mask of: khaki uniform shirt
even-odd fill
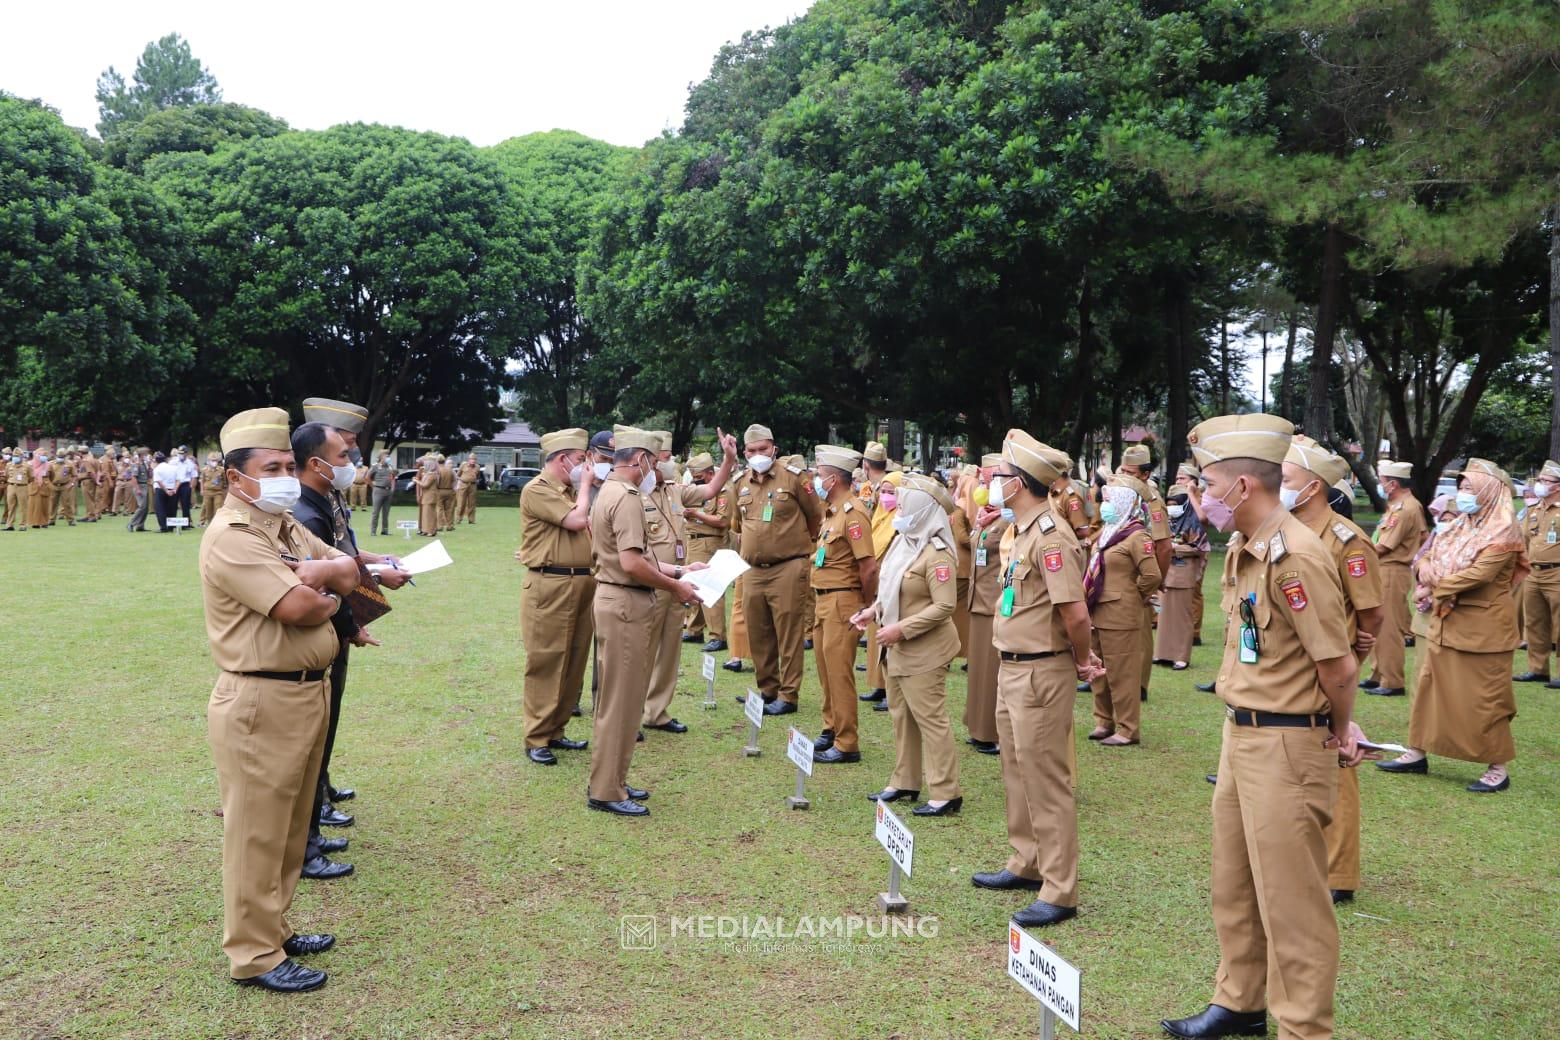
[[[595,555],[594,572],[597,583],[649,589],[622,569],[618,554],[624,550],[637,549],[646,555],[653,567],[657,560],[651,549],[647,533],[643,500],[637,487],[614,475],[602,484],[591,509],[590,522]],[[537,482],[533,479],[526,487]]]
[[[1224,603],[1228,616],[1225,651],[1217,679],[1217,693],[1230,707],[1293,714],[1327,712],[1330,707],[1316,676],[1316,662],[1351,654],[1343,596],[1334,559],[1316,536],[1288,512],[1277,507],[1249,540],[1233,538],[1225,556]],[[1256,663],[1240,662],[1243,619],[1237,602],[1244,597],[1251,603],[1259,642]]]
[[[701,503],[690,503],[690,508],[696,508],[699,512],[715,516],[729,522],[731,487],[727,486],[722,488],[714,500]],[[685,532],[689,538],[711,538],[724,539],[728,529],[714,527],[691,517],[684,517]]]
[[[1146,525],[1152,540],[1157,542],[1169,539],[1171,537],[1166,504],[1157,486],[1150,482],[1144,481],[1150,492],[1149,497],[1143,501],[1147,516]]]
[[[970,541],[971,523],[965,511],[960,506],[949,518],[958,560],[958,568],[957,575],[960,580],[968,580],[973,574],[973,554]]]
[[[1138,529],[1102,552],[1103,585],[1091,616],[1093,627],[1112,630],[1136,630],[1142,627],[1145,601],[1160,587],[1162,575],[1153,550],[1153,541],[1146,530]]]
[[[1527,541],[1527,551],[1530,562],[1536,564],[1551,564],[1560,563],[1560,496],[1548,496],[1526,512],[1522,525]]]
[[[768,474],[760,475],[749,468],[736,483],[736,508],[731,517],[733,530],[741,536],[741,556],[751,565],[768,565],[807,555],[814,547],[812,530],[822,517],[822,506],[812,491],[810,482],[789,467],[782,466],[777,462]]]
[[[642,496],[645,514],[646,534],[658,560],[681,565],[687,561],[686,541],[682,515],[687,505],[703,503],[704,487],[698,486],[660,483],[648,496]]]
[[[545,470],[524,485],[520,498],[522,532],[521,563],[528,568],[551,567],[586,568],[592,565],[591,532],[587,529],[572,531],[562,526],[564,520],[574,509],[577,499],[573,485],[561,483],[549,472]]]
[[[810,586],[814,589],[862,589],[859,561],[874,558],[869,519],[859,501],[852,496],[841,505],[826,505],[810,574]]]
[[[62,489],[72,486],[75,478],[75,468],[71,463],[57,460],[51,463],[50,481],[56,489]]]
[[[354,484],[360,487],[367,486],[370,469],[366,464],[359,464],[356,469]]]
[[[1086,538],[1093,528],[1093,519],[1090,515],[1088,507],[1075,482],[1069,479],[1065,487],[1059,491],[1053,490],[1049,496],[1052,513],[1056,518],[1065,518],[1066,522],[1080,539]]]
[[[1001,550],[1002,585],[1013,589],[1012,615],[1003,617],[1000,601],[994,617],[994,644],[998,650],[1015,653],[1070,652],[1071,642],[1057,605],[1084,600],[1083,578],[1086,555],[1071,527],[1057,520],[1047,503],[1042,502],[1017,515],[1014,523],[1003,535]]]
[[[961,651],[958,631],[952,619],[957,605],[957,563],[954,547],[935,534],[901,578],[899,593],[899,623],[903,636],[900,642],[888,646],[885,666],[888,674],[895,676],[916,675],[946,666]]]
[[[9,463],[6,467],[6,483],[14,485],[25,485],[31,482],[30,464],[24,461]]]
[[[1349,519],[1329,510],[1307,527],[1320,539],[1334,561],[1344,596],[1347,618],[1347,634],[1352,645],[1358,633],[1358,611],[1381,607],[1384,601],[1380,564],[1374,547],[1361,529]]]
[[[1390,503],[1375,529],[1374,540],[1380,563],[1410,565],[1427,536],[1428,528],[1423,508],[1415,497],[1408,495],[1398,501]]]
[[[329,619],[313,626],[289,626],[268,617],[275,605],[300,582],[284,560],[283,553],[299,560],[340,558],[343,554],[315,537],[288,513],[279,516],[245,508],[220,508],[201,540],[199,560],[208,642],[217,667],[230,672],[318,669],[329,666],[339,650],[339,637]]]
[[[972,531],[970,538],[972,566],[972,578],[968,592],[970,613],[992,616],[997,610],[1002,588],[1002,567],[1000,549],[1004,534],[1010,525],[999,517],[980,531]]]
[[[224,489],[224,467],[207,464],[200,470],[202,494],[216,494]]]
[[[460,487],[473,487],[477,484],[480,470],[479,465],[473,460],[469,460],[461,464],[457,474]]]
[[[446,462],[438,464],[437,469],[437,480],[436,487],[441,491],[454,489],[454,473],[449,464]]]
[[[383,489],[388,489],[392,488],[395,472],[394,468],[385,463],[384,465],[375,465],[370,472],[370,482],[374,488]]]
[[[1515,597],[1511,596],[1511,584],[1519,557],[1518,552],[1485,550],[1478,555],[1469,567],[1441,580],[1433,590],[1435,608],[1430,615],[1428,636],[1434,643],[1473,653],[1504,653],[1516,650],[1521,639],[1516,623]]]

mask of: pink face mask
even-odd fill
[[[887,510],[893,510],[897,508],[897,496],[892,490],[885,490],[880,496],[880,504]]]
[[[1205,493],[1202,500],[1203,510],[1209,522],[1220,532],[1228,532],[1233,528],[1235,516],[1234,509],[1245,501],[1244,497],[1232,507],[1224,500]]]

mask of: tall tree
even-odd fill
[[[259,110],[238,104],[224,102],[158,110],[113,135],[104,144],[104,160],[139,174],[147,160],[156,155],[189,152],[213,152],[221,144],[250,138],[274,136],[288,130],[288,124]]]
[[[99,133],[106,141],[157,110],[220,102],[222,94],[215,77],[195,58],[187,41],[177,34],[170,34],[148,44],[137,61],[130,84],[112,65],[99,77],[96,94],[100,110]]]

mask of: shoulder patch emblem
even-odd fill
[[[1154,556],[1154,546],[1152,538],[1145,535],[1143,542],[1143,552],[1145,556]]]
[[[1082,504],[1080,500],[1076,498],[1072,498],[1069,502],[1068,507],[1068,511],[1077,511],[1081,510]]]
[[[1342,542],[1346,543],[1355,537],[1354,532],[1344,523],[1340,521],[1334,523],[1331,529],[1335,536]]]
[[[1366,558],[1363,552],[1350,553],[1346,558],[1347,571],[1351,578],[1363,578],[1367,572]]]
[[[945,583],[950,580],[952,572],[951,567],[946,564],[940,564],[935,567],[934,572],[936,579],[939,583]]]
[[[1039,528],[1042,533],[1050,533],[1055,530],[1055,523],[1051,518],[1049,512],[1041,514],[1039,521]]]
[[[1281,589],[1292,610],[1297,611],[1303,611],[1308,605],[1308,599],[1302,583],[1298,576],[1281,583]]]
[[[863,530],[862,525],[858,522],[853,522],[847,525],[847,531],[848,535],[851,540],[860,540],[863,536]]]
[[[1054,543],[1043,547],[1042,556],[1045,569],[1051,572],[1058,572],[1062,569],[1063,561],[1062,549],[1059,544]]]
[[[1150,515],[1151,522],[1156,523],[1161,523],[1164,519],[1164,513],[1159,510],[1154,510]]]

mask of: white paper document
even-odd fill
[[[744,572],[750,568],[734,550],[720,549],[714,555],[707,569],[685,573],[684,579],[694,585],[704,606],[713,607],[725,593],[732,582]]]
[[[415,575],[450,565],[453,561],[439,539],[402,558],[400,570]],[[368,571],[375,573],[396,569],[387,564],[368,564]]]
[[[1359,746],[1367,750],[1375,750],[1391,752],[1401,754],[1407,753],[1409,749],[1401,744],[1385,742],[1374,742],[1367,739],[1358,741]]]

